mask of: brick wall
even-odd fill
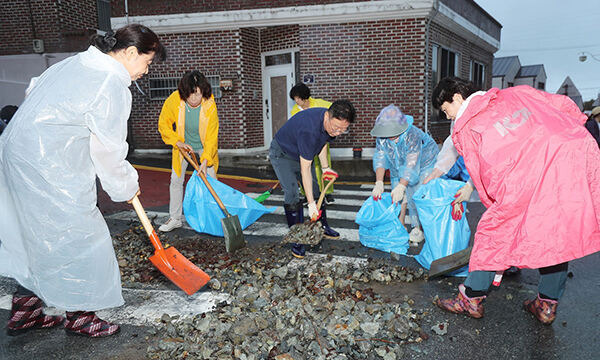
[[[241,78],[237,75],[241,73],[240,52],[240,35],[237,30],[193,33],[164,34],[159,37],[167,49],[168,55],[168,61],[151,65],[149,74],[138,81],[144,92],[149,93],[149,77],[158,76],[170,76],[180,78],[185,71],[198,70],[207,75],[220,75],[221,79],[233,79],[233,91],[224,91],[222,97],[216,101],[219,116],[220,134],[228,134],[228,136],[219,136],[219,148],[244,148],[244,115],[242,111],[242,97]],[[151,100],[141,95],[132,84],[133,103],[130,124],[130,130],[133,136],[133,146],[137,148],[165,148],[157,128],[158,119],[164,100]]]
[[[430,53],[429,66],[431,66],[431,45],[436,44],[447,48],[459,53],[459,77],[466,79],[470,79],[470,61],[475,60],[485,65],[485,84],[484,89],[489,89],[491,86],[491,79],[493,58],[493,54],[481,48],[452,32],[433,22],[431,26],[429,55]],[[432,82],[429,89],[429,98],[430,117],[429,130],[432,136],[438,143],[443,142],[450,132],[450,121],[438,121],[437,114],[437,110],[434,110],[431,105],[431,93],[436,84]]]
[[[274,26],[265,28],[260,30],[260,48],[261,52],[265,52],[288,49],[296,47],[299,47],[299,25],[290,25],[288,26]]]
[[[285,7],[354,2],[364,2],[364,0],[220,0],[222,1],[206,0],[172,1],[156,0],[128,0],[128,11],[130,16],[155,15],[221,11],[231,11],[247,9],[255,9]],[[111,0],[112,17],[121,17],[125,16],[124,0]]]
[[[64,0],[60,1],[46,0],[31,0],[31,12],[27,1],[20,1],[0,0],[0,17],[2,21],[0,28],[0,55],[33,53],[32,39],[44,39],[45,52],[71,52],[84,50],[88,46],[89,37],[94,33],[97,26],[97,9],[95,0]]]
[[[369,133],[380,110],[391,103],[395,104],[408,114],[414,116],[416,125],[421,126],[423,121],[424,37],[424,19],[404,19],[384,21],[340,24],[300,26],[300,61],[302,74],[313,74],[316,82],[310,87],[316,95],[332,101],[342,98],[347,98],[353,102],[357,111],[357,121],[351,127],[350,134],[340,136],[331,146],[338,147],[374,147],[374,139]]]
[[[241,69],[241,91],[242,107],[238,110],[243,116],[244,129],[243,140],[240,147],[259,147],[264,145],[264,128],[263,123],[262,90],[261,55],[260,36],[260,30],[253,28],[240,29]]]

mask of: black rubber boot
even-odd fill
[[[303,222],[303,210],[302,203],[298,203],[300,204],[292,205],[284,204],[284,208],[289,228],[295,224]],[[305,248],[303,244],[292,243],[292,256],[299,258],[303,258],[305,255]]]
[[[322,225],[324,232],[324,237],[330,239],[339,239],[340,235],[340,234],[331,228],[329,226],[327,222],[326,210],[326,206],[324,203],[321,207],[321,215],[320,219],[319,219]]]

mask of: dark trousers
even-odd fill
[[[545,298],[557,300],[561,297],[565,289],[568,266],[568,262],[538,269],[540,274],[540,278],[538,284],[538,293],[542,295]],[[469,273],[464,283],[464,285],[473,291],[478,292],[482,295],[486,294],[489,290],[489,288],[493,281],[495,274],[493,271],[474,271]]]
[[[291,157],[285,153],[275,139],[273,139],[269,150],[269,158],[275,172],[284,192],[284,204],[291,205],[296,205],[299,201],[299,192],[298,181],[302,182],[300,166],[300,161]],[[313,196],[317,199],[320,193],[315,171],[314,166],[311,166]]]

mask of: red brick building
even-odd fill
[[[112,29],[131,23],[142,23],[157,32],[166,45],[169,57],[166,62],[152,65],[149,74],[137,82],[144,94],[132,86],[134,98],[130,124],[132,144],[136,149],[166,149],[157,131],[157,120],[164,99],[176,86],[178,79],[187,70],[197,69],[208,75],[215,91],[220,121],[219,152],[245,153],[267,149],[274,132],[288,117],[292,102],[287,95],[294,82],[305,81],[311,89],[313,96],[330,100],[348,98],[355,104],[358,117],[349,134],[340,136],[333,145],[333,156],[350,156],[352,147],[363,147],[368,157],[375,141],[368,133],[380,109],[392,102],[414,117],[418,127],[429,130],[439,143],[447,136],[450,125],[431,110],[429,99],[432,87],[441,76],[452,75],[473,79],[486,89],[490,86],[493,54],[499,48],[501,25],[472,0],[390,0],[368,1],[337,0],[226,0],[216,1],[111,0]],[[37,0],[17,2],[1,0],[3,11],[9,6],[11,28],[2,27],[0,38],[2,55],[31,52],[32,33],[22,20],[20,31],[16,18],[29,19],[28,3],[32,4],[35,24],[46,14],[47,30],[40,23],[34,36],[45,40],[46,52],[80,51],[83,46],[75,46],[77,33],[83,37],[106,20],[99,12],[108,0],[56,1]],[[11,35],[20,39],[8,46]],[[90,8],[73,10],[73,5]]]

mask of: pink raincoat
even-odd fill
[[[525,268],[537,268],[549,266],[579,258],[600,250],[600,150],[584,126],[586,117],[568,97],[546,93],[527,86],[520,86],[501,90],[494,88],[479,96],[473,96],[463,113],[456,120],[452,137],[458,152],[464,156],[466,166],[483,203],[487,208],[480,221],[475,236],[469,270],[499,271],[514,266]]]

